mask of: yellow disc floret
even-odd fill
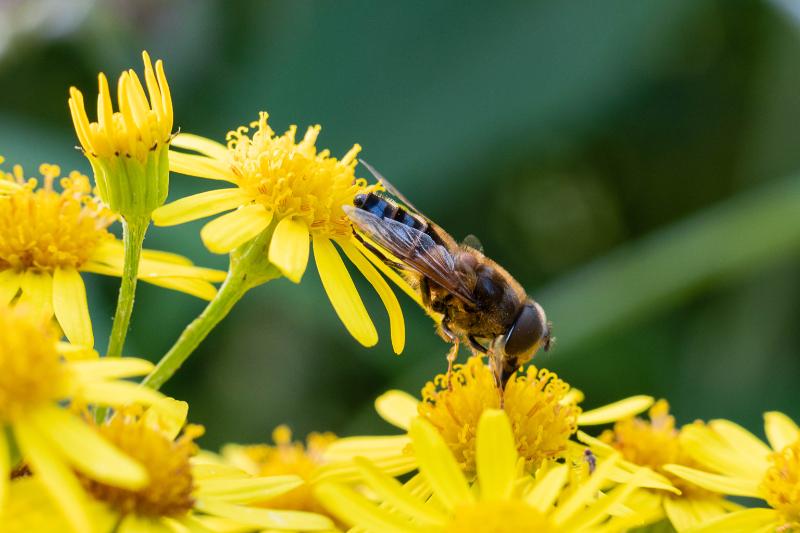
[[[315,143],[321,129],[319,125],[308,128],[302,140],[296,143],[297,126],[292,126],[283,135],[277,136],[268,124],[268,113],[262,112],[258,120],[249,125],[257,130],[249,137],[246,126],[228,133],[228,146],[231,168],[237,178],[237,184],[257,203],[261,204],[278,218],[293,217],[304,221],[312,234],[316,233],[332,238],[349,238],[352,230],[341,206],[351,204],[355,195],[367,189],[367,180],[355,178],[354,171],[360,146],[355,144],[341,160],[331,157],[328,149],[318,152]]]
[[[305,446],[300,442],[293,441],[291,430],[283,424],[274,430],[272,435],[274,446],[262,445],[241,446],[240,451],[255,468],[253,474],[263,476],[288,475],[296,475],[307,481],[311,480],[317,470],[323,463],[323,452],[337,437],[331,433],[312,433],[308,435]],[[325,511],[313,496],[310,486],[306,484],[266,501],[257,502],[258,506],[273,508],[308,511],[325,513]]]
[[[203,427],[194,425],[186,426],[181,436],[173,440],[146,418],[123,412],[116,415],[108,422],[97,428],[105,438],[146,468],[150,482],[144,489],[133,491],[108,485],[86,478],[81,478],[86,490],[96,498],[107,503],[121,514],[134,513],[139,516],[162,517],[179,516],[189,511],[195,503],[192,494],[194,486],[190,460],[199,450],[193,440],[203,434]]]
[[[92,193],[88,177],[74,171],[67,177],[60,180],[61,192],[56,191],[53,186],[61,171],[58,166],[44,164],[39,167],[43,178],[43,186],[37,189],[38,179],[25,179],[21,167],[15,166],[12,174],[0,174],[0,181],[13,185],[5,194],[0,193],[0,270],[11,268],[20,271],[29,269],[52,271],[58,267],[78,268],[87,261],[100,243],[113,237],[106,229],[115,219],[113,215]]]
[[[789,532],[800,528],[800,440],[796,442],[769,456],[770,465],[762,482],[761,487],[770,506],[779,511],[786,522],[784,529]]]
[[[707,492],[663,469],[664,464],[675,464],[692,467],[698,466],[696,462],[684,451],[680,443],[680,432],[676,427],[674,416],[670,415],[668,401],[661,399],[649,409],[649,421],[636,417],[632,417],[617,421],[612,430],[607,430],[600,435],[600,440],[620,451],[625,459],[637,465],[648,467],[665,476],[679,489],[685,494],[702,494]]]
[[[14,421],[29,410],[58,399],[61,393],[64,375],[60,357],[56,351],[57,333],[49,321],[43,321],[27,307],[22,306],[14,308],[0,306],[0,425]]]
[[[526,466],[531,471],[540,465],[543,460],[559,457],[566,449],[569,437],[576,432],[580,408],[566,396],[571,388],[553,372],[530,365],[525,373],[517,374],[510,379],[504,391],[503,407],[511,422],[518,453],[525,460]],[[469,474],[475,473],[475,440],[479,420],[484,410],[500,408],[500,397],[490,370],[479,357],[474,357],[465,364],[455,367],[449,383],[446,374],[439,375],[422,389],[422,400],[418,408],[419,414],[433,424],[440,432],[462,469]]]

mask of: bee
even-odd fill
[[[461,342],[467,343],[475,353],[487,354],[498,387],[502,389],[512,375],[541,349],[548,350],[551,343],[551,327],[542,308],[504,268],[483,254],[479,244],[459,244],[445,231],[422,214],[396,189],[371,166],[362,160],[360,161],[399,203],[386,196],[372,192],[355,196],[353,204],[342,206],[355,228],[355,234],[369,249],[390,266],[402,272],[417,290],[425,307],[443,316],[437,330],[441,337],[453,345],[447,355],[449,376]]]

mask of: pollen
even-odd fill
[[[566,451],[568,440],[577,430],[577,420],[582,410],[566,397],[571,387],[552,372],[530,365],[525,372],[514,375],[509,381],[504,391],[503,407],[511,422],[518,453],[524,460],[529,471],[533,471],[545,460],[558,457]],[[475,474],[475,440],[480,416],[485,410],[500,408],[500,397],[491,372],[480,357],[473,357],[465,364],[455,366],[449,384],[446,374],[440,374],[422,389],[422,400],[418,408],[419,414],[437,427],[464,472],[470,475]]]
[[[132,513],[145,517],[174,517],[183,515],[191,509],[194,503],[193,495],[194,483],[189,460],[199,451],[193,440],[202,435],[204,431],[202,426],[186,425],[181,436],[174,440],[165,435],[158,427],[150,424],[142,417],[123,412],[118,414],[105,424],[98,426],[99,432],[110,442],[146,468],[151,483],[144,489],[133,491],[111,486],[84,477],[80,478],[86,490],[97,499],[106,503],[122,514]]]
[[[452,521],[443,529],[447,533],[515,533],[523,531],[546,533],[558,531],[545,516],[534,508],[520,501],[481,501],[470,505],[460,507],[456,509]]]
[[[800,528],[800,441],[796,441],[794,444],[787,446],[781,450],[772,454],[769,459],[771,464],[761,484],[767,502],[782,515],[786,523],[784,530],[793,531]]]
[[[31,409],[58,399],[63,381],[63,367],[56,349],[58,335],[49,321],[44,321],[26,307],[20,306],[13,308],[2,306],[0,310],[0,387],[0,424],[13,422]]]
[[[291,126],[283,135],[277,136],[268,124],[268,113],[262,112],[258,121],[252,122],[249,128],[243,126],[228,133],[227,139],[231,168],[238,178],[237,184],[256,202],[261,204],[278,218],[293,217],[305,221],[312,234],[320,234],[330,238],[348,238],[351,233],[351,227],[341,206],[351,204],[355,195],[368,189],[366,180],[355,178],[354,173],[360,146],[355,144],[340,161],[332,157],[327,149],[317,152],[315,144],[321,129],[319,125],[308,128],[302,140],[296,141],[297,126]],[[248,135],[249,129],[255,129],[252,135]]]
[[[679,438],[680,432],[676,427],[674,416],[670,415],[668,401],[661,399],[649,409],[649,422],[636,416],[617,421],[613,428],[602,433],[599,438],[619,451],[625,459],[637,465],[648,467],[668,478],[676,488],[680,489],[684,495],[700,495],[706,491],[664,470],[664,464],[676,464],[693,467],[698,466],[681,447]]]
[[[272,438],[275,446],[263,445],[244,446],[242,450],[248,459],[257,466],[259,475],[265,476],[282,475],[296,475],[307,481],[311,480],[317,468],[323,464],[323,452],[337,437],[331,433],[309,433],[305,444],[292,440],[292,433],[288,426],[282,425],[273,430]],[[308,484],[304,484],[288,492],[266,501],[260,502],[256,505],[270,508],[316,512],[326,514],[324,508],[316,501]]]
[[[75,171],[59,180],[60,192],[55,189],[54,184],[61,174],[60,167],[43,163],[40,167],[43,185],[37,188],[39,180],[35,178],[25,180],[22,168],[17,165],[10,174],[0,173],[0,181],[14,185],[6,194],[0,194],[0,269],[51,271],[58,267],[78,268],[87,261],[100,243],[113,237],[106,229],[115,219],[112,213],[93,194],[88,177]]]

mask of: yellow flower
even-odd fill
[[[29,305],[49,318],[54,315],[68,339],[73,343],[93,346],[93,337],[85,288],[80,272],[89,272],[120,277],[123,269],[123,244],[106,229],[117,219],[98,198],[92,195],[88,178],[74,171],[67,177],[60,179],[61,192],[55,190],[54,184],[60,175],[59,166],[42,164],[40,168],[44,184],[38,187],[38,179],[25,179],[21,166],[16,165],[11,173],[0,172],[0,306],[12,302]],[[224,272],[195,267],[185,258],[164,252],[144,251],[138,275],[144,281],[207,299],[213,298],[216,290],[210,282],[224,279]]]
[[[111,210],[124,216],[149,216],[154,209],[164,203],[168,194],[169,178],[168,148],[172,134],[173,112],[169,88],[161,60],[157,61],[154,69],[147,53],[143,52],[145,84],[150,98],[149,102],[139,78],[132,69],[122,73],[119,79],[117,89],[119,111],[114,112],[107,79],[103,73],[99,73],[99,90],[96,122],[91,122],[87,116],[82,93],[74,87],[70,88],[69,107],[76,132],[84,152],[93,168],[100,197],[110,206]]]
[[[162,395],[120,379],[148,373],[154,366],[145,360],[126,358],[69,360],[72,356],[84,354],[57,343],[57,334],[49,321],[43,321],[26,306],[9,308],[3,305],[0,309],[0,503],[5,499],[10,473],[19,458],[12,458],[13,443],[30,471],[40,480],[75,531],[82,532],[92,531],[85,506],[85,496],[73,470],[88,478],[98,480],[110,485],[134,489],[144,485],[148,478],[146,470],[102,437],[83,420],[68,409],[66,404],[117,406],[133,403],[151,403],[159,401]]]
[[[378,335],[341,257],[337,246],[366,278],[379,294],[389,314],[393,349],[397,354],[403,350],[405,334],[401,308],[391,288],[368,259],[372,256],[353,236],[351,226],[341,206],[351,204],[356,194],[376,189],[377,185],[368,186],[365,180],[355,178],[356,155],[361,148],[356,144],[340,161],[330,156],[328,150],[317,151],[315,143],[321,127],[310,127],[300,142],[295,141],[296,126],[278,137],[269,126],[266,113],[261,113],[259,120],[251,124],[255,131],[248,136],[249,128],[243,126],[229,133],[227,147],[208,139],[186,134],[178,135],[173,142],[174,146],[199,152],[194,154],[170,150],[170,168],[173,172],[230,183],[234,186],[200,193],[163,206],[152,213],[156,225],[173,225],[230,211],[206,224],[201,231],[202,240],[213,253],[230,253],[266,231],[273,231],[265,256],[286,277],[296,283],[300,281],[308,265],[310,242],[322,283],[337,314],[353,337],[365,346],[377,344]]]
[[[800,429],[788,416],[778,412],[769,412],[764,415],[765,431],[769,445],[738,425],[726,420],[713,420],[706,426],[692,426],[681,432],[681,443],[690,455],[705,470],[679,465],[669,465],[665,467],[667,471],[707,490],[725,495],[761,498],[769,506],[736,511],[724,516],[715,518],[692,531],[714,532],[718,531],[735,532],[775,531],[786,532],[800,530]]]
[[[571,452],[583,453],[570,438],[580,426],[608,423],[649,408],[653,400],[647,396],[636,396],[582,414],[578,403],[582,398],[582,394],[557,377],[555,373],[530,365],[525,372],[514,375],[509,381],[504,391],[503,408],[511,422],[518,452],[529,472],[535,471],[543,462],[563,457]],[[376,409],[385,420],[403,430],[408,430],[413,420],[418,417],[428,420],[441,434],[462,470],[468,475],[474,475],[476,452],[475,442],[479,419],[486,410],[500,408],[500,397],[491,371],[480,357],[473,357],[465,365],[455,365],[449,388],[447,374],[440,374],[422,389],[422,402],[401,391],[389,391],[376,400]],[[359,454],[384,467],[415,469],[413,455],[408,451],[409,436],[354,437],[341,439],[330,446],[325,454],[330,463],[346,462]]]
[[[681,435],[699,424],[685,426],[679,430],[675,426],[675,419],[669,412],[669,404],[664,400],[658,400],[649,411],[649,422],[634,416],[617,421],[612,429],[604,431],[597,440],[582,434],[578,437],[585,443],[591,445],[594,453],[601,457],[614,453],[620,453],[623,459],[634,465],[651,469],[660,476],[650,476],[654,482],[648,490],[641,491],[637,496],[637,506],[641,509],[651,509],[650,521],[655,522],[666,516],[677,531],[687,530],[713,517],[726,513],[734,506],[718,495],[686,481],[672,474],[663,467],[668,464],[678,464],[686,466],[697,466],[681,443]]]
[[[325,512],[313,496],[310,483],[315,480],[320,467],[324,465],[323,452],[337,438],[331,433],[312,433],[308,435],[305,446],[300,442],[293,442],[291,430],[287,426],[281,425],[273,431],[272,439],[275,445],[241,445],[229,444],[223,447],[222,456],[229,463],[253,475],[267,476],[272,475],[295,475],[304,480],[304,484],[286,493],[264,501],[253,502],[253,505],[267,508],[290,509],[321,513]]]
[[[375,495],[379,503],[371,501],[349,487],[332,482],[323,482],[316,489],[317,496],[332,513],[361,530],[382,533],[424,532],[471,533],[512,533],[530,531],[539,533],[620,530],[611,514],[623,505],[634,489],[634,485],[624,484],[607,491],[603,497],[597,497],[601,488],[607,487],[616,459],[611,457],[600,463],[586,481],[577,486],[567,486],[568,465],[549,465],[536,477],[519,481],[519,464],[524,459],[518,456],[511,422],[506,412],[490,409],[482,413],[477,429],[476,456],[477,483],[472,486],[464,476],[458,458],[454,457],[438,429],[421,417],[412,421],[409,431],[414,451],[419,460],[420,475],[430,488],[426,491],[415,478],[403,486],[361,457],[356,460],[366,485]]]
[[[103,505],[93,507],[96,523],[117,525],[115,531],[262,531],[325,531],[333,528],[332,522],[324,516],[308,512],[256,508],[251,503],[271,499],[301,486],[304,480],[294,475],[253,476],[240,469],[203,458],[193,440],[204,432],[201,426],[185,424],[188,404],[167,398],[146,411],[122,410],[97,428],[103,436],[140,462],[149,474],[149,482],[146,486],[133,490],[116,487],[95,480],[83,479],[84,488],[94,501]]]

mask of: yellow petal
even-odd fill
[[[516,446],[510,422],[504,411],[491,409],[484,411],[479,420],[476,444],[476,459],[478,479],[480,483],[482,499],[495,499],[500,500],[507,499],[513,490],[516,471],[517,455]]]
[[[383,302],[389,317],[392,346],[394,353],[398,354],[402,353],[405,343],[405,323],[400,305],[392,289],[371,263],[360,253],[356,247],[346,241],[338,241],[339,245],[350,260],[359,270],[374,288]]]
[[[0,305],[5,305],[12,301],[19,291],[21,283],[21,275],[10,269],[6,270],[0,272]]]
[[[171,145],[180,148],[194,151],[215,159],[224,160],[228,159],[228,150],[226,146],[210,139],[196,135],[187,133],[180,133],[172,140]]]
[[[471,503],[474,498],[464,477],[455,459],[439,433],[430,423],[420,417],[411,422],[409,433],[412,440],[414,453],[419,463],[419,469],[432,488],[435,495],[440,499],[447,509],[451,511],[460,505]]]
[[[543,477],[537,481],[530,492],[524,496],[524,500],[529,504],[541,512],[546,513],[555,502],[561,492],[562,488],[566,482],[568,473],[568,465],[562,464],[553,467],[545,473]]]
[[[207,157],[177,152],[173,150],[169,150],[169,168],[171,172],[208,179],[227,181],[233,183],[237,183],[237,176],[233,173],[228,164]]]
[[[332,443],[322,452],[326,463],[332,463],[350,460],[357,456],[361,456],[373,462],[388,457],[403,456],[403,451],[410,443],[409,437],[404,435],[396,436],[352,437],[338,439]]]
[[[78,360],[72,361],[68,364],[71,371],[81,375],[80,379],[87,380],[116,379],[144,375],[150,372],[155,366],[149,361],[132,357],[110,358],[105,358]]]
[[[53,316],[53,277],[48,273],[41,273],[28,270],[22,275],[21,284],[22,293],[18,301],[18,305],[24,305],[29,307],[40,314],[44,318],[49,318]]]
[[[75,391],[75,396],[88,403],[106,406],[119,406],[129,404],[135,404],[150,405],[161,400],[163,395],[151,389],[134,383],[121,381],[109,382],[96,382],[80,383],[79,390]]]
[[[193,263],[187,258],[178,254],[159,250],[143,249],[141,253],[142,260],[151,260],[164,263],[179,264],[191,266]]]
[[[306,269],[309,257],[310,239],[308,227],[302,220],[295,220],[290,217],[285,217],[278,222],[271,240],[268,253],[269,261],[278,267],[287,279],[299,283]]]
[[[777,511],[770,509],[758,509],[749,509],[728,514],[709,521],[697,528],[692,530],[692,533],[755,533],[763,530],[774,531],[779,525],[780,518]]]
[[[358,525],[361,530],[367,530],[371,532],[392,533],[411,533],[416,531],[423,532],[423,528],[414,528],[411,523],[392,513],[388,509],[380,508],[347,486],[328,483],[322,483],[314,488],[314,496],[322,502],[326,509],[348,525]]]
[[[574,518],[577,513],[594,497],[602,485],[606,483],[610,472],[616,467],[619,457],[615,455],[613,455],[599,463],[593,474],[574,492],[563,502],[559,502],[559,506],[553,515],[553,523],[560,526]]]
[[[83,489],[74,473],[66,466],[61,458],[49,442],[44,439],[34,427],[29,424],[27,420],[21,420],[15,424],[14,433],[21,452],[36,477],[41,481],[72,527],[75,533],[92,532],[93,528],[86,509],[86,500]]]
[[[772,451],[767,445],[743,427],[730,421],[722,419],[709,421],[709,425],[713,431],[720,435],[730,446],[741,454],[750,457],[751,461],[759,464],[759,471],[765,470],[768,466],[767,458]]]
[[[267,211],[260,204],[253,204],[242,207],[237,210],[219,217],[206,224],[201,231],[201,238],[208,249],[214,253],[226,254],[255,237],[268,227],[272,219],[272,213]]]
[[[378,397],[375,401],[375,408],[379,416],[394,426],[404,430],[407,430],[412,420],[418,416],[418,411],[419,401],[411,395],[403,391],[397,390],[390,390]]]
[[[639,396],[634,396],[591,410],[582,413],[578,419],[578,424],[582,426],[589,425],[597,425],[610,423],[615,421],[633,416],[646,410],[654,403],[654,398],[650,396],[641,395]]]
[[[134,513],[131,513],[124,516],[115,531],[115,533],[177,533],[167,525],[164,521],[145,516],[140,516]]]
[[[313,241],[314,257],[321,280],[332,306],[350,334],[359,342],[366,347],[374,346],[378,340],[378,335],[374,325],[371,320],[351,278],[342,260],[331,241],[323,237],[315,237]]]
[[[4,429],[0,431],[0,516],[2,516],[2,509],[4,509],[9,487],[10,473],[11,469],[9,444],[6,431]]]
[[[365,483],[373,491],[386,503],[417,521],[423,524],[433,524],[445,522],[445,515],[430,505],[426,505],[424,501],[414,497],[395,479],[383,473],[368,461],[359,457],[356,461]]]
[[[157,208],[152,214],[153,222],[158,226],[171,226],[180,224],[213,215],[236,208],[249,202],[249,198],[239,187],[208,191],[185,197]]]
[[[781,412],[773,411],[764,414],[765,424],[765,431],[768,439],[773,450],[780,451],[785,447],[792,444],[800,439],[800,430],[795,422],[790,418]]]
[[[761,478],[766,468],[764,457],[751,456],[741,453],[739,449],[730,443],[724,440],[720,434],[706,426],[691,425],[681,429],[680,440],[681,445],[691,457],[709,469],[737,477],[752,479]]]
[[[94,360],[98,359],[99,355],[97,351],[90,347],[75,345],[65,342],[57,342],[56,349],[59,354],[63,356],[66,361],[71,361]]]
[[[159,277],[186,278],[197,279],[212,282],[216,282],[223,281],[226,276],[226,272],[218,270],[199,267],[192,265],[185,265],[147,259],[142,259],[140,263],[138,275],[140,279],[146,279]]]
[[[53,305],[56,317],[68,340],[72,343],[89,347],[94,346],[94,341],[84,282],[76,269],[70,269],[56,268],[53,278]]]
[[[257,501],[266,501],[299,487],[305,483],[303,479],[295,475],[271,475],[273,476],[229,479],[216,479],[206,480],[198,484],[196,497],[228,502],[244,504]]]
[[[38,433],[48,440],[51,446],[67,459],[74,468],[91,478],[107,484],[131,490],[141,489],[148,483],[148,475],[144,467],[107,442],[100,434],[74,415],[61,408],[49,406],[40,408],[31,417],[31,422],[36,428]]]
[[[680,465],[669,464],[662,467],[668,472],[708,490],[726,495],[739,496],[759,497],[759,492],[758,487],[761,479],[756,480],[713,474]]]
[[[188,402],[177,400],[167,397],[162,397],[151,405],[145,413],[145,421],[152,427],[156,427],[170,440],[174,440],[178,435],[185,424],[188,416]]]
[[[234,520],[238,523],[264,529],[283,531],[326,531],[334,528],[333,524],[327,517],[314,513],[295,511],[281,511],[241,506],[207,499],[198,499],[195,508],[206,513]]]
[[[698,498],[687,497],[683,498],[664,498],[663,502],[665,513],[677,531],[684,531],[698,526],[726,513],[726,509],[722,506],[720,498]]]
[[[213,299],[217,292],[216,288],[209,282],[201,280],[182,277],[144,277],[142,281],[158,286],[181,292],[209,301]]]
[[[352,239],[351,243],[363,255],[382,273],[404,292],[421,307],[425,308],[422,303],[421,297],[418,291],[413,287],[397,272],[388,266],[362,243],[356,239]]]

